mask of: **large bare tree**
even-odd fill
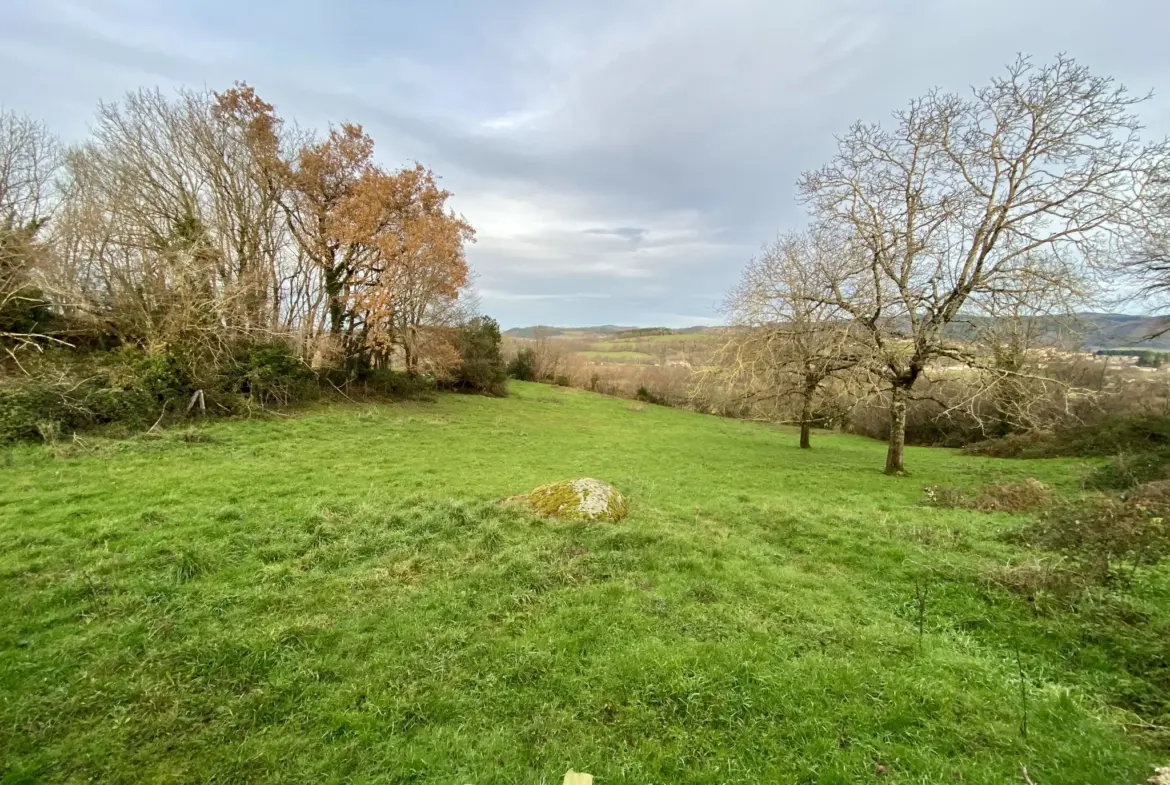
[[[1169,148],[1165,141],[1144,142],[1135,108],[1149,97],[1138,95],[1063,56],[1041,66],[1022,56],[1003,75],[963,96],[934,90],[895,114],[892,127],[859,123],[838,141],[838,152],[827,166],[804,174],[799,187],[818,226],[843,238],[840,256],[822,268],[826,300],[840,308],[870,336],[878,360],[874,365],[889,392],[891,420],[886,472],[903,473],[906,407],[916,381],[936,362],[971,362],[973,352],[950,328],[963,314],[976,310],[995,317],[997,301],[1027,302],[1037,292],[1057,289],[1073,294],[1087,290],[1094,272],[1115,256],[1129,230],[1142,223],[1150,191],[1166,168]]]

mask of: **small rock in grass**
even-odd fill
[[[541,514],[550,517],[575,520],[590,520],[618,521],[627,516],[628,508],[626,500],[613,486],[592,477],[558,482],[540,487],[528,493],[512,498],[507,501],[522,502]]]

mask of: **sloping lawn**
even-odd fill
[[[514,384],[507,400],[448,395],[432,403],[320,407],[289,417],[208,424],[201,440],[87,441],[72,458],[38,445],[17,447],[0,470],[0,781],[217,782],[555,783],[571,767],[609,783],[1020,782],[1023,763],[1037,785],[1139,783],[1169,757],[1149,740],[1166,713],[1170,591],[1165,573],[1142,576],[1132,596],[1103,595],[1067,611],[1042,606],[988,579],[996,568],[1031,556],[998,536],[1024,519],[921,506],[923,485],[1036,477],[1072,492],[1079,482],[1076,462],[979,460],[940,450],[908,449],[909,479],[882,476],[884,445],[849,436],[819,435],[804,453],[788,431],[537,385]],[[549,481],[585,475],[615,483],[631,499],[631,517],[618,524],[553,523],[495,502]]]

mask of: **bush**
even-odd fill
[[[1045,432],[1033,431],[1031,432],[1011,434],[998,438],[976,442],[965,446],[963,450],[963,454],[1001,458],[1046,457],[1041,455],[1051,449],[1052,434]]]
[[[1081,457],[1107,456],[1123,453],[1141,453],[1170,447],[1170,417],[1149,412],[1131,412],[1108,416],[1099,422],[1073,425],[1053,431],[1011,435],[970,445],[964,450],[969,454],[1016,458]]]
[[[532,348],[526,347],[520,349],[512,360],[507,364],[507,376],[522,381],[536,381],[536,353]]]
[[[23,334],[44,334],[53,330],[53,315],[41,292],[33,288],[26,288],[20,292],[20,296],[15,296],[7,299],[0,297],[0,333]],[[2,279],[4,270],[0,269],[0,279]]]
[[[665,406],[669,404],[667,400],[649,391],[646,386],[642,385],[637,390],[635,396],[637,400],[647,403]]]
[[[571,386],[571,380],[569,376],[565,375],[559,375],[555,377],[554,382],[555,385],[561,387],[567,387]]]
[[[0,389],[0,441],[9,441],[23,439],[36,438],[42,434],[41,423],[60,423],[69,413],[46,391],[30,384],[17,388]]]
[[[1170,482],[1162,481],[1141,486],[1132,493],[1122,496],[1094,496],[1086,499],[1061,503],[1044,513],[1023,535],[1036,546],[1062,553],[1079,566],[1085,576],[1103,583],[1116,581],[1134,573],[1138,567],[1154,565],[1170,555]]]
[[[507,377],[506,368],[500,351],[501,337],[498,323],[489,317],[475,317],[458,329],[456,336],[456,345],[460,358],[460,367],[453,385],[458,389],[498,396],[506,395],[505,381]]]
[[[1085,481],[1087,487],[1105,490],[1123,490],[1147,483],[1167,479],[1170,468],[1170,447],[1136,453],[1124,452],[1113,457],[1110,462],[1099,467],[1089,474]]]
[[[248,346],[232,363],[225,376],[227,391],[239,393],[263,405],[277,404],[286,405],[292,401],[303,396],[314,380],[314,374],[286,344],[278,342]]]
[[[435,377],[423,374],[411,374],[406,371],[382,368],[370,368],[365,370],[354,380],[345,369],[334,369],[321,371],[318,376],[326,393],[335,391],[351,399],[364,397],[377,398],[381,397],[426,399],[436,391],[438,385]]]
[[[264,404],[287,403],[307,392],[314,376],[283,343],[244,346],[223,368],[168,346],[150,351],[127,345],[111,351],[74,351],[45,352],[28,363],[31,375],[10,379],[0,390],[0,441],[43,438],[46,432],[62,434],[117,422],[132,430],[148,427],[163,415],[181,416],[194,391],[202,390],[208,408],[227,415],[237,410],[241,395]]]
[[[147,390],[106,386],[104,379],[90,379],[79,382],[68,380],[57,382],[31,379],[14,386],[0,388],[0,441],[41,438],[51,441],[46,434],[58,435],[110,422],[125,422],[137,427],[149,424],[159,411],[157,403]]]

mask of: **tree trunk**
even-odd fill
[[[342,295],[342,285],[340,277],[340,271],[335,267],[327,267],[325,271],[324,280],[328,302],[329,328],[330,333],[335,336],[341,336],[344,316]]]
[[[907,388],[896,383],[892,390],[891,415],[891,426],[885,471],[886,475],[899,475],[904,473],[904,458]]]
[[[806,390],[803,395],[802,411],[800,417],[800,449],[811,449],[810,436],[813,412],[813,396],[811,391]]]

